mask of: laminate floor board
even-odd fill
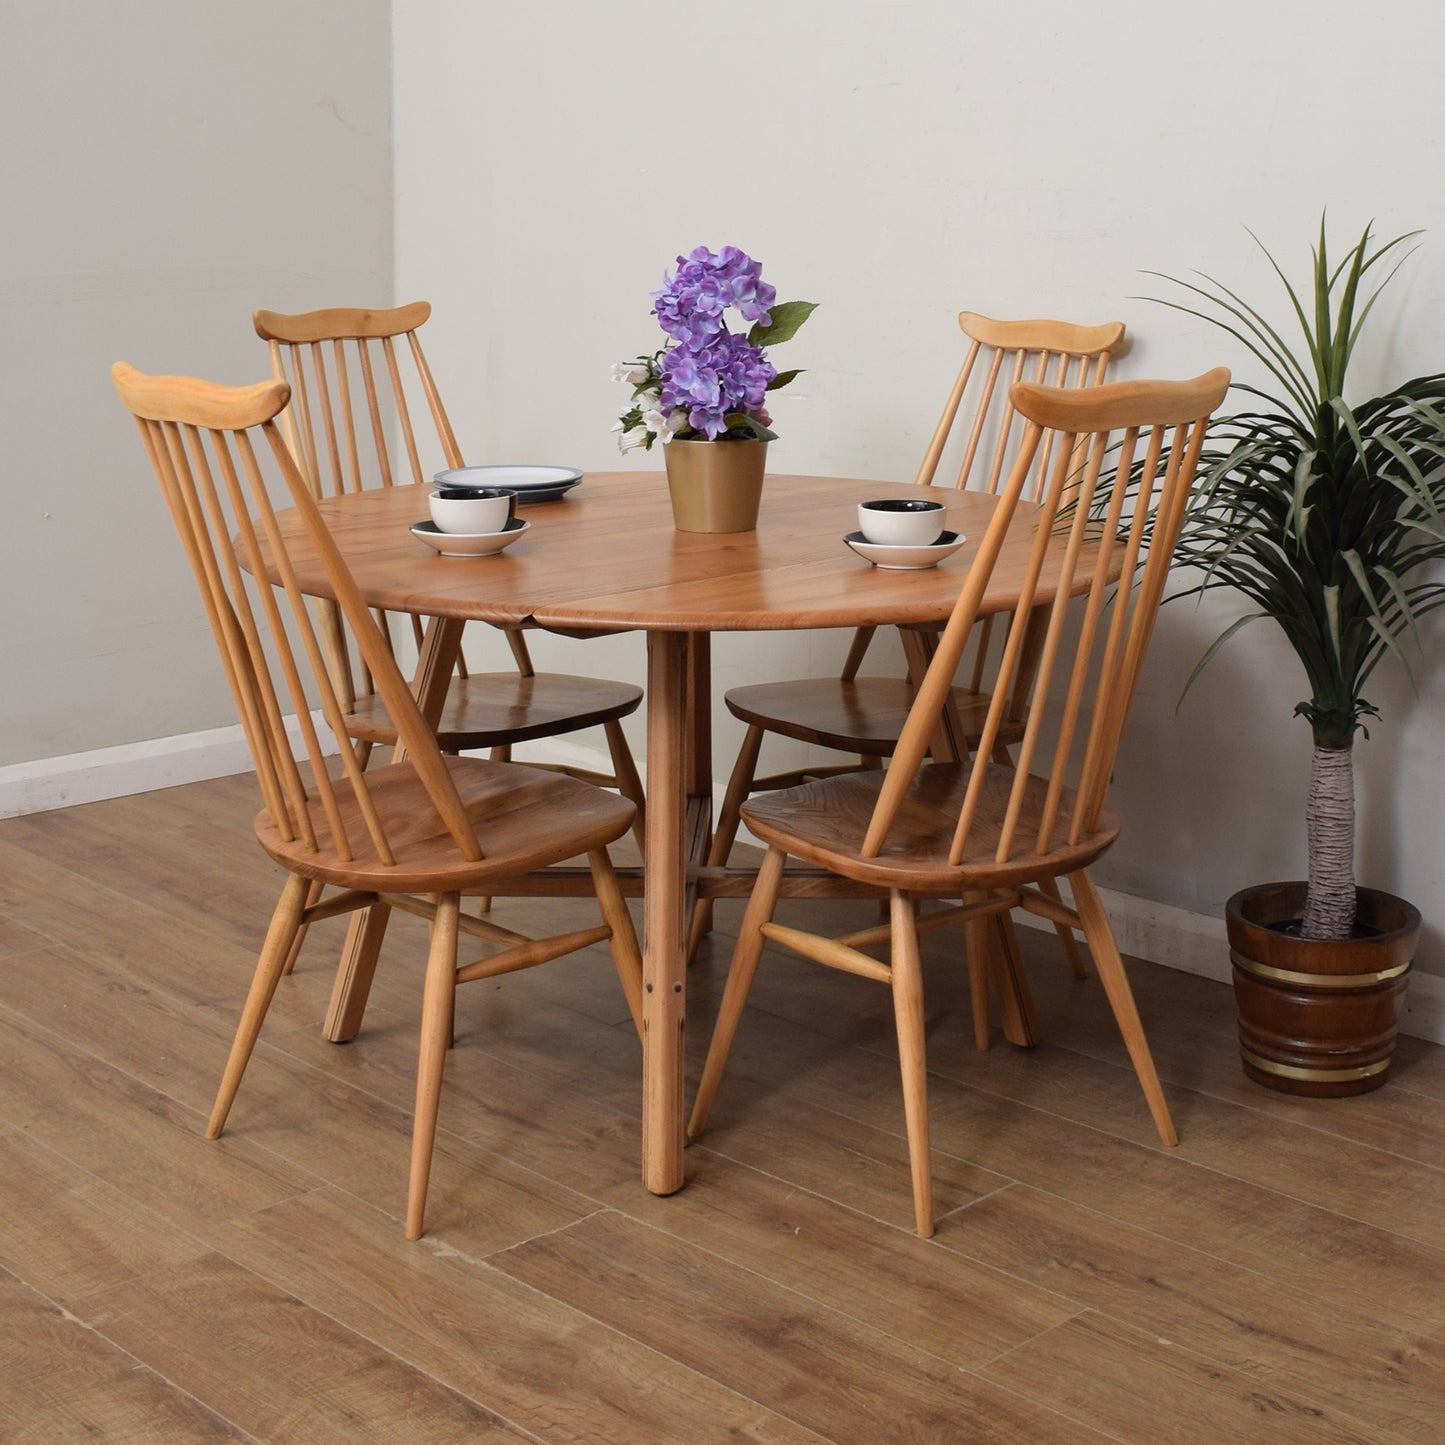
[[[1209,979],[1166,970],[1135,967],[1134,989],[1161,1075],[1165,1081],[1282,1119],[1385,1149],[1421,1163],[1445,1167],[1445,1074],[1438,1092],[1430,1069],[1439,1049],[1407,1037],[1400,1039],[1389,1087],[1347,1099],[1329,1100],[1289,1095],[1266,1089],[1248,1079],[1241,1071],[1232,991]],[[1041,985],[1036,967],[1034,994],[1044,1036],[1104,1061],[1127,1067],[1126,1054],[1097,979]]]
[[[234,988],[229,979],[250,977],[272,905],[260,912],[249,940],[219,938],[206,924],[203,905],[197,900],[188,905],[189,917],[180,917],[139,900],[140,887],[113,888],[9,842],[12,819],[0,825],[0,906],[11,919],[48,943],[64,945],[81,957],[95,956],[127,965],[139,978],[152,980],[201,1000],[213,1000]],[[155,890],[166,896],[178,891],[179,873]]]
[[[138,1280],[113,1286],[79,1302],[78,1308],[95,1329],[172,1383],[201,1398],[257,1439],[306,1445],[350,1445],[359,1438],[408,1445],[420,1435],[432,1442],[525,1440],[490,1411],[348,1327],[223,1256],[210,1254]]]
[[[98,1039],[111,1039],[111,1060],[136,1087],[153,1089],[194,1110],[194,1125],[167,1147],[172,1164],[205,1173],[210,1152],[263,1150],[282,1167],[289,1161],[312,1177],[329,1179],[401,1220],[404,1205],[416,1061],[415,1022],[403,1032],[410,1076],[402,1098],[394,1104],[347,1080],[345,1070],[312,1066],[263,1040],[256,1048],[221,1141],[206,1141],[201,1134],[230,1045],[229,1034],[211,1014],[161,992],[107,989],[72,1010],[60,1008],[59,1031],[63,1034],[76,1020],[92,1049]],[[459,1220],[469,1218],[491,1238],[491,1249],[524,1237],[537,1228],[561,1227],[591,1208],[585,1199],[461,1137],[469,1122],[465,1099],[446,1091],[434,1163],[434,1212],[443,1207]],[[356,1057],[364,1051],[325,1046],[333,1059]],[[112,1106],[99,1090],[88,1104],[98,1112]],[[464,1067],[454,1058],[452,1073]]]
[[[233,1220],[223,1240],[227,1254],[333,1317],[350,1321],[366,1336],[471,1398],[481,1399],[539,1440],[564,1442],[721,1441],[743,1438],[769,1442],[813,1441],[821,1438],[714,1380],[710,1372],[691,1369],[577,1308],[561,1295],[531,1288],[445,1240],[445,1229],[408,1244],[388,1219],[331,1189]]]
[[[1445,1344],[1341,1307],[1322,1309],[1319,1298],[1296,1285],[1235,1266],[1149,1231],[1125,1226],[1054,1196],[1019,1185],[975,1203],[959,1221],[968,1228],[948,1232],[941,1244],[994,1267],[1006,1278],[1030,1280],[1084,1310],[1128,1322],[1136,1329],[1370,1425],[1428,1445],[1438,1441],[1445,1414]]]
[[[165,826],[162,820],[175,810],[154,803],[162,794],[140,795],[136,811],[119,814],[99,803],[12,819],[6,834],[18,845],[99,885],[144,892],[148,903],[163,913],[190,914],[196,905],[190,900],[179,902],[170,882],[180,873],[190,878],[211,930],[243,944],[253,936],[258,917],[264,921],[279,895],[286,875],[260,853],[249,826],[195,822],[183,829]],[[235,866],[247,851],[260,857],[262,865]],[[122,817],[131,826],[119,827],[113,820]]]
[[[1324,1110],[1260,1108],[1165,1085],[1180,1137],[1177,1156],[1397,1232],[1432,1245],[1440,1240],[1439,1221],[1445,1217],[1445,1169],[1314,1124]],[[1063,1047],[1043,1046],[1027,1053],[1000,1050],[1000,1059],[980,1071],[972,1042],[956,1030],[930,1048],[930,1066],[942,1075],[1147,1145],[1157,1139],[1133,1071],[1125,1064],[1103,1063]],[[1409,1140],[1423,1153],[1422,1142],[1417,1133]],[[1343,1101],[1346,1114],[1354,1101]]]
[[[934,1160],[942,1218],[933,1241],[913,1235],[893,1022],[886,991],[769,950],[707,1133],[685,1156],[688,1187],[665,1199],[639,1186],[640,1049],[605,950],[460,989],[425,1237],[409,1245],[400,1230],[427,930],[418,920],[394,916],[361,1035],[342,1047],[319,1037],[346,919],[318,924],[276,998],[223,1140],[200,1137],[280,878],[251,838],[255,785],[238,777],[0,824],[0,1440],[403,1439],[423,1445],[468,1434],[546,1442],[979,1440],[984,1442],[1296,1440],[1445,1439],[1445,1251],[1435,1246],[1445,1049],[1405,1039],[1391,1085],[1357,1101],[1292,1101],[1242,1081],[1229,987],[1134,961],[1129,969],[1185,1143],[1160,1149],[1097,981],[1072,981],[1051,933],[1019,930],[1047,1043],[973,1050],[965,970],[948,934],[925,940]],[[742,907],[726,901],[689,977],[688,1070],[697,1079]],[[591,920],[588,900],[497,899],[497,921],[543,927]],[[874,904],[788,899],[784,919],[839,931],[876,920]]]
[[[4,1179],[5,1210],[0,1215],[0,1265],[54,1303],[68,1307],[80,1296],[195,1258],[206,1250],[204,1244],[157,1213],[17,1128],[0,1127],[0,1178]]]
[[[1198,1247],[1242,1266],[1287,1278],[1303,1272],[1321,1296],[1369,1311],[1381,1298],[1391,1300],[1383,1316],[1425,1333],[1438,1333],[1445,1321],[1445,1252],[1330,1209],[1308,1204],[1261,1185],[1194,1162],[1176,1151],[1079,1124],[1062,1114],[1017,1103],[1003,1095],[932,1075],[928,1085],[933,1150],[958,1155],[985,1169]],[[739,1036],[703,1142],[731,1155],[757,1119],[802,1101],[902,1135],[903,1126],[895,1063],[882,1072],[861,1066],[862,1050],[807,1071],[792,1068],[799,1024],[758,1015]],[[772,1172],[802,1186],[785,1154],[772,1162]],[[940,1231],[964,1226],[967,1210],[940,1223]],[[897,1185],[900,1210],[908,1199],[908,1180],[900,1175]],[[1393,1168],[1392,1155],[1378,1159],[1385,1170]]]
[[[8,958],[16,954],[33,951],[47,946],[51,940],[25,926],[9,916],[0,907],[0,958]]]
[[[178,1226],[187,1228],[267,1204],[319,1185],[319,1176],[245,1140],[232,1140],[220,1147],[200,1147],[204,1115],[40,1027],[0,1008],[0,1121],[7,1122]]]
[[[0,1420],[0,1437],[10,1445],[47,1445],[90,1439],[136,1445],[142,1442],[246,1441],[255,1439],[74,1317],[9,1275],[0,1273]]]
[[[1268,1091],[1256,1088],[1260,1101],[1242,1090],[1236,1099],[1168,1085],[1174,1038],[1151,1029],[1151,1041],[1181,1140],[1174,1155],[1271,1188],[1432,1245],[1439,1241],[1439,1221],[1445,1217],[1445,1172],[1434,1162],[1445,1125],[1423,1120],[1415,1131],[1401,1123],[1407,1111],[1420,1115],[1419,1096],[1371,1104],[1382,1094],[1337,1101],[1282,1099],[1277,1106]],[[935,1003],[927,1007],[929,1072],[1148,1146],[1158,1140],[1137,1080],[1122,1051],[1107,1061],[1059,1043],[1022,1051],[1003,1044],[982,1053],[975,1048],[967,1011]],[[765,956],[739,1034],[741,1048],[754,1021],[766,1013],[810,1026],[796,1045],[796,1069],[817,1076],[817,1037],[810,1028],[820,1014],[836,1032],[846,1018],[855,1044],[897,1058],[891,1038],[891,1005],[885,988],[772,953]],[[807,976],[812,973],[825,1006],[840,983],[871,987],[875,1015],[869,1022],[854,1017],[869,1001],[849,987],[842,1011],[816,1006],[806,1015]],[[1350,1133],[1317,1127],[1320,1120],[1352,1115],[1357,1104],[1363,1117]],[[1118,1033],[1107,1007],[1086,1024],[1090,1038]],[[1373,1140],[1368,1118],[1396,1120],[1384,1146]],[[1065,1041],[1078,1035],[1084,1023],[1058,1031]]]
[[[714,1375],[797,1422],[833,1439],[927,1441],[957,1438],[981,1443],[1041,1439],[1069,1442],[1106,1438],[1024,1397],[992,1387],[972,1373],[906,1346],[876,1329],[818,1306],[753,1272],[730,1265],[699,1249],[610,1212],[593,1216],[568,1229],[534,1239],[493,1259],[497,1267],[547,1294],[561,1298],[678,1361]]]
[[[1113,1319],[1089,1314],[1075,1319],[1005,1355],[984,1370],[984,1375],[1089,1423],[1115,1439],[1135,1445],[1221,1445],[1381,1445],[1398,1438],[1321,1407],[1282,1388],[1209,1361]],[[1146,1417],[1141,1419],[1137,1392],[1141,1376],[1156,1382]]]
[[[595,1191],[615,1212],[686,1242],[695,1242],[724,1259],[919,1350],[970,1368],[1078,1312],[1048,1281],[1025,1287],[1019,1277],[918,1238],[910,1224],[881,1229],[874,1217],[816,1193],[793,1186],[699,1145],[688,1154],[688,1187],[671,1198],[656,1198],[638,1190],[632,1180]]]

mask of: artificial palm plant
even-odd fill
[[[1245,624],[1266,617],[1278,622],[1305,669],[1310,695],[1295,708],[1313,729],[1314,753],[1307,807],[1308,887],[1301,936],[1316,939],[1349,939],[1355,923],[1353,742],[1376,711],[1363,692],[1378,662],[1391,653],[1410,671],[1404,641],[1419,643],[1418,620],[1445,600],[1445,583],[1430,565],[1445,556],[1445,373],[1414,379],[1366,402],[1352,403],[1345,396],[1348,369],[1365,321],[1404,257],[1412,233],[1375,247],[1369,227],[1340,262],[1331,263],[1322,220],[1308,289],[1297,289],[1261,245],[1286,293],[1303,340],[1292,347],[1260,311],[1207,275],[1198,284],[1162,277],[1194,294],[1187,300],[1157,300],[1223,328],[1248,347],[1279,384],[1278,393],[1240,386],[1265,405],[1217,420],[1178,549],[1179,559],[1200,569],[1192,593],[1232,586],[1258,608],[1237,620],[1212,645],[1194,674]]]

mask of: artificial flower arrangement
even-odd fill
[[[670,340],[659,351],[613,366],[613,378],[633,386],[631,405],[614,426],[623,453],[639,447],[649,450],[655,440],[775,440],[764,398],[801,374],[797,370],[777,372],[763,349],[791,338],[815,308],[814,302],[775,303],[775,288],[761,280],[761,266],[736,247],[724,246],[719,254],[700,246],[678,260],[675,270],[664,274],[664,288],[652,294],[654,315]],[[729,331],[725,313],[735,308],[751,326],[745,335]]]

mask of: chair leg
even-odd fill
[[[975,1044],[979,1051],[988,1051],[990,1043],[989,1006],[989,965],[990,950],[987,919],[979,918],[964,924],[965,947]],[[964,895],[961,901],[966,904],[980,901],[980,895]]]
[[[1087,975],[1086,968],[1075,938],[1073,929],[1064,923],[1056,923],[1055,928],[1073,976],[1077,979],[1085,979]],[[1039,891],[1052,901],[1062,905],[1062,895],[1056,878],[1039,879],[1038,885]]]
[[[307,934],[307,925],[303,924],[298,927],[287,955],[282,967],[282,976],[289,976],[293,970]],[[314,880],[309,883],[304,906],[308,909],[319,902],[324,891],[324,885]]]
[[[1178,1140],[1111,926],[1096,887],[1085,870],[1068,876],[1075,904],[1085,931],[1085,937],[1143,1091],[1162,1143],[1168,1146],[1176,1145]]]
[[[437,896],[424,986],[417,1080],[405,1230],[408,1241],[421,1237],[446,1054],[452,1038],[456,982],[459,894],[449,893]]]
[[[1003,1030],[1006,1037],[1020,1046],[1029,1047],[1037,1045],[1041,1037],[1012,917],[1007,911],[993,916],[989,931],[998,943],[991,956],[991,965],[996,982]]]
[[[742,921],[724,993],[687,1132],[689,1140],[697,1138],[703,1130],[727,1060],[764,945],[762,926],[771,919],[780,888],[786,855],[781,849],[770,847],[764,859]]]
[[[298,931],[308,892],[308,881],[299,875],[291,873],[287,878],[271,920],[206,1130],[207,1139],[215,1139],[221,1134],[270,1004]]]
[[[891,952],[891,982],[901,1072],[917,1233],[924,1238],[934,1234],[927,1097],[924,1018],[921,966],[912,901],[902,890],[890,891]]]
[[[588,855],[597,897],[604,921],[611,929],[610,946],[613,958],[639,1038],[643,1035],[643,984],[641,955],[632,918],[621,892],[609,854],[603,849]]]
[[[496,762],[510,762],[512,758],[512,748],[510,744],[499,744],[492,747],[488,755],[488,760]],[[478,913],[486,914],[491,911],[493,900],[491,896],[479,895],[476,900],[476,906]]]
[[[614,719],[604,724],[617,789],[620,794],[633,802],[637,810],[632,831],[644,863],[646,855],[646,825],[645,796],[640,776],[620,722]]]
[[[741,818],[740,809],[751,793],[764,732],[760,726],[749,726],[730,775],[706,861],[707,867],[720,867],[726,864],[740,826]],[[687,947],[687,957],[691,960],[703,936],[711,929],[713,906],[712,899],[701,899],[694,906]]]

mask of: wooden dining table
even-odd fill
[[[842,537],[856,528],[856,503],[875,497],[919,497],[914,483],[770,474],[756,531],[732,535],[676,531],[662,469],[644,472],[592,473],[564,500],[519,508],[531,527],[519,541],[496,557],[441,557],[408,531],[427,514],[424,487],[389,487],[326,499],[320,504],[331,533],[369,605],[430,618],[415,682],[423,710],[435,721],[456,661],[465,622],[532,625],[571,635],[639,629],[646,634],[646,867],[624,876],[624,887],[644,899],[643,1182],[654,1193],[669,1194],[682,1185],[686,942],[690,903],[695,897],[746,896],[752,879],[745,869],[701,867],[710,841],[713,794],[709,639],[718,631],[767,632],[942,622],[956,601],[975,551],[974,539],[934,569],[903,571],[876,568],[847,548]],[[387,910],[377,907],[354,920],[326,1024],[327,1036],[338,1041],[356,1034],[384,932]],[[1018,599],[1034,532],[1023,504],[984,598],[985,612],[1008,612]],[[994,961],[1003,1031],[1018,1044],[1037,1041],[1017,960]],[[988,494],[930,488],[922,493],[946,504],[948,529],[979,539],[996,505]],[[564,871],[524,882],[517,892],[584,892],[587,882]],[[307,593],[330,595],[323,569],[298,545],[299,584]],[[845,885],[798,874],[784,892],[822,896]],[[300,527],[283,512],[280,524],[294,533]]]

